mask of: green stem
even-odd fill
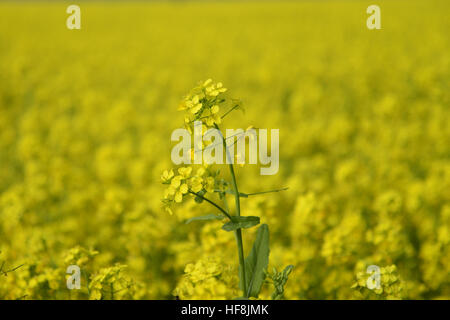
[[[235,231],[239,257],[240,270],[242,277],[242,289],[244,293],[245,297],[249,298],[248,297],[247,287],[246,280],[245,267],[244,252],[243,248],[242,233],[240,228]]]
[[[243,246],[242,233],[241,229],[237,229],[235,232],[238,250],[239,261],[240,269],[242,284],[242,289],[245,297],[248,297],[246,279],[245,268],[244,251]],[[232,178],[232,183],[235,197],[236,211],[236,215],[240,217],[240,197],[238,189],[235,175],[231,157],[228,150],[225,138],[223,136],[217,124],[215,124],[215,128],[219,131],[220,135],[221,135],[226,154],[229,164],[230,173]]]
[[[222,208],[214,202],[203,196],[197,193],[190,190],[189,189],[189,193],[190,193],[206,201],[218,209],[226,216],[231,220],[229,221],[233,221],[232,217]]]
[[[239,107],[239,104],[237,104],[235,105],[223,115],[222,114],[221,119],[225,118],[228,114],[238,107]]]
[[[284,188],[283,188],[272,190],[259,192],[249,193],[244,194],[247,196],[251,196],[263,194],[279,192],[288,190],[290,188],[286,187]]]

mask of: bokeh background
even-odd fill
[[[77,2],[81,9],[81,30],[66,29],[68,2],[0,2],[0,262],[3,271],[20,267],[6,276],[0,275],[0,299],[174,299],[174,295],[192,299],[234,298],[237,291],[237,260],[233,235],[220,229],[221,223],[182,224],[184,219],[211,212],[211,208],[188,201],[170,216],[161,207],[163,188],[159,175],[170,166],[171,132],[183,124],[183,114],[176,111],[180,100],[198,81],[210,78],[224,83],[232,97],[243,99],[247,113],[236,113],[225,122],[231,128],[280,128],[280,172],[274,176],[260,176],[258,168],[250,165],[237,169],[238,181],[244,193],[288,185],[286,192],[243,199],[243,215],[260,215],[271,231],[271,266],[295,265],[284,294],[287,299],[376,299],[397,298],[422,299],[450,298],[450,38],[449,1],[375,1],[380,6],[382,30],[368,30],[366,9],[373,1],[337,1],[265,2],[185,2]],[[81,291],[66,289],[66,267],[71,264],[79,264],[83,274]],[[375,292],[365,287],[367,265],[382,266],[382,289]],[[247,253],[255,233],[246,230],[244,239]]]

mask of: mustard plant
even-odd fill
[[[205,202],[211,205],[218,211],[217,213],[194,217],[186,220],[186,224],[197,221],[224,220],[223,230],[235,233],[239,266],[239,288],[242,292],[241,299],[257,298],[265,281],[273,284],[275,290],[271,298],[278,299],[282,297],[285,285],[293,266],[286,267],[283,272],[278,273],[275,268],[273,274],[266,273],[269,262],[269,228],[267,224],[261,224],[258,229],[253,246],[249,254],[245,258],[243,240],[243,230],[254,227],[260,224],[260,217],[242,215],[241,208],[241,198],[287,190],[287,188],[283,188],[259,192],[247,193],[240,192],[234,167],[235,162],[230,151],[235,144],[234,139],[230,143],[228,135],[225,139],[219,126],[225,118],[235,110],[243,109],[241,100],[228,98],[224,94],[227,90],[221,82],[215,83],[210,79],[191,90],[180,103],[179,109],[186,112],[184,127],[191,135],[199,129],[202,134],[206,134],[211,130],[218,132],[220,141],[214,141],[218,138],[194,141],[194,146],[189,150],[188,159],[188,166],[180,166],[176,168],[164,171],[161,177],[163,184],[167,185],[164,194],[163,204],[166,211],[173,215],[172,205],[181,203],[187,198],[192,196],[197,203]],[[202,152],[212,147],[217,147],[219,143],[225,152],[226,161],[231,179],[226,180],[220,174],[220,170],[215,169],[204,159],[199,163],[194,161],[196,152]],[[233,212],[228,205],[227,196],[233,196],[235,204]],[[246,133],[254,127],[250,127],[245,131],[237,135],[236,140],[245,139]],[[199,167],[194,171],[193,161]],[[242,157],[242,154],[236,154],[236,158]],[[216,197],[224,204],[218,204]],[[251,134],[248,139],[255,138]]]

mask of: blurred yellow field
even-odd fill
[[[81,30],[67,30],[67,2],[0,3],[0,272],[0,299],[176,299],[231,299],[239,296],[236,248],[233,234],[222,230],[220,221],[185,224],[186,219],[215,212],[207,203],[198,204],[192,199],[173,207],[173,216],[164,211],[161,174],[171,167],[171,131],[184,125],[184,113],[177,110],[181,100],[196,84],[210,78],[225,85],[229,97],[241,99],[246,113],[236,112],[224,121],[223,127],[280,129],[280,168],[276,175],[261,176],[257,165],[236,166],[236,176],[244,193],[289,186],[286,191],[241,199],[241,211],[247,216],[259,216],[270,228],[270,269],[294,265],[284,292],[284,299],[450,299],[450,26],[448,1],[380,1],[382,30],[369,30],[366,25],[368,1],[337,1],[292,2],[81,2]],[[66,283],[68,265],[81,266],[81,290],[68,290]],[[381,267],[381,289],[367,289],[367,266]],[[248,254],[257,231],[253,227],[244,233],[244,251]],[[266,283],[259,298],[271,298],[271,287]]]

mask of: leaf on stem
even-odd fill
[[[209,214],[209,215],[194,217],[186,220],[185,223],[186,224],[188,224],[194,221],[200,221],[217,220],[221,220],[225,217],[223,216],[213,214]]]
[[[253,297],[257,298],[260,292],[263,283],[265,278],[265,271],[267,268],[269,260],[269,230],[267,225],[264,224],[259,227],[256,238],[251,251],[247,258],[245,260],[245,264],[246,284],[247,290],[246,297]],[[242,280],[241,278],[239,285],[242,291],[243,286]]]
[[[255,216],[232,216],[233,220],[224,224],[222,227],[223,230],[228,231],[233,231],[239,229],[249,228],[259,224],[260,222],[260,218]]]

